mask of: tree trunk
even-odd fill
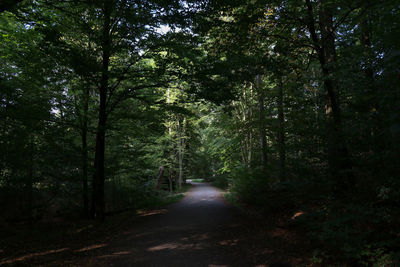
[[[189,167],[189,158],[187,155],[185,158],[184,156],[183,167],[184,165],[183,180],[183,184],[186,184],[187,182],[187,176],[188,172],[187,171]],[[184,150],[188,152],[190,147],[189,142],[185,142]]]
[[[322,69],[326,103],[325,107],[326,117],[326,132],[328,155],[328,161],[331,176],[336,183],[336,192],[348,191],[353,187],[354,182],[349,155],[344,137],[342,133],[341,119],[341,115],[338,94],[339,91],[336,74],[336,67],[335,30],[331,8],[321,1],[318,2],[319,14],[319,26],[321,34],[321,40],[319,40],[316,30],[313,7],[310,0],[306,0],[307,13],[308,17],[308,27],[314,46],[318,53],[319,62]]]
[[[178,149],[178,159],[179,169],[178,184],[178,188],[181,189],[182,188],[183,176],[183,162],[185,150],[185,140],[184,140],[186,133],[186,118],[184,118],[182,122],[182,126],[180,122],[178,122],[178,130],[179,134]]]
[[[370,145],[372,150],[375,150],[376,153],[380,153],[380,142],[383,140],[379,137],[379,133],[383,127],[382,126],[380,119],[378,115],[379,105],[376,95],[375,83],[373,67],[373,50],[371,40],[371,28],[369,20],[367,14],[360,24],[361,34],[360,39],[363,50],[363,56],[365,83],[365,94],[364,92],[365,105],[368,109],[367,113],[368,112],[370,116],[369,134],[371,139]]]
[[[183,149],[179,148],[178,157],[179,170],[178,181],[178,187],[180,190],[182,186],[183,172]],[[183,146],[182,141],[180,141],[179,147]]]
[[[344,137],[342,132],[341,117],[341,113],[338,94],[339,90],[336,74],[336,68],[337,62],[335,44],[335,31],[333,21],[332,10],[320,3],[319,18],[321,37],[321,46],[319,50],[319,58],[323,73],[326,98],[326,103],[325,107],[326,115],[326,124],[328,147],[328,156],[330,171],[333,177],[337,182],[337,190],[348,190],[352,187],[354,182],[352,176],[351,165],[349,155]]]
[[[265,122],[264,101],[264,96],[262,92],[261,83],[261,76],[257,74],[255,84],[258,96],[259,119],[260,144],[261,146],[261,163],[264,170],[267,168],[268,159],[267,150],[266,131]]]
[[[29,167],[27,181],[26,186],[27,190],[28,212],[28,220],[31,225],[33,222],[33,201],[34,201],[33,197],[33,193],[34,165],[34,139],[32,135],[31,135],[29,139]]]
[[[88,114],[88,105],[89,93],[89,89],[85,89],[84,96],[84,101],[82,121],[81,144],[82,142],[82,192],[83,208],[83,212],[85,216],[88,216],[89,212],[88,189],[88,152],[87,148]]]
[[[157,184],[156,189],[160,189],[162,185],[164,174],[164,168],[165,167],[161,166],[160,165],[159,170],[157,177]]]
[[[172,192],[173,192],[173,183],[172,172],[170,171],[168,176],[169,186],[169,191]]]
[[[237,114],[237,118],[240,122],[246,126],[239,130],[239,134],[244,135],[244,138],[240,139],[240,144],[242,163],[246,165],[248,168],[252,167],[253,159],[252,161],[253,156],[252,152],[253,146],[253,137],[251,129],[247,126],[249,121],[252,117],[252,107],[249,100],[253,97],[247,95],[247,88],[243,87],[242,94],[239,103],[236,107]],[[250,94],[252,91],[253,83],[250,83]]]
[[[361,23],[360,27],[361,29],[361,36],[360,40],[363,47],[363,53],[364,69],[365,77],[367,81],[367,83],[366,83],[368,91],[373,91],[373,85],[374,81],[372,63],[373,53],[372,55],[371,33],[370,26],[368,20],[368,18],[365,18]]]
[[[96,136],[96,143],[94,167],[93,185],[92,206],[91,214],[93,218],[100,221],[104,221],[105,212],[104,189],[104,184],[105,180],[104,171],[105,141],[106,119],[106,104],[108,87],[109,73],[109,66],[111,45],[110,32],[110,7],[108,1],[104,6],[103,11],[104,17],[102,49],[103,54],[102,57],[102,76],[99,91],[100,99],[100,103],[98,119],[98,124]]]
[[[286,175],[285,164],[286,159],[285,148],[285,135],[284,122],[283,101],[283,85],[282,78],[281,76],[279,80],[278,91],[278,117],[279,125],[278,134],[279,154],[280,168],[279,177],[280,181],[284,180]]]

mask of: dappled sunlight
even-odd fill
[[[163,214],[167,213],[167,209],[161,209],[157,210],[145,211],[141,210],[137,212],[140,217],[152,216],[153,215]]]
[[[108,258],[115,258],[117,257],[131,255],[132,253],[131,251],[127,251],[123,250],[125,251],[120,251],[109,254],[103,255],[101,255],[95,258],[101,259]]]
[[[291,218],[292,219],[296,219],[296,218],[305,214],[305,212],[301,211],[299,211],[295,213]]]
[[[211,196],[207,196],[206,198],[202,198],[201,201],[216,201],[214,200],[218,198],[218,196],[213,195]]]
[[[119,252],[114,252],[113,255],[128,255],[133,253],[129,251],[121,251]]]
[[[164,244],[159,245],[152,247],[151,247],[146,250],[151,251],[155,251],[164,250],[169,249],[167,250],[176,249],[179,247],[179,244],[173,243],[166,243]]]
[[[203,249],[203,247],[200,243],[194,244],[190,244],[174,243],[170,242],[172,243],[166,243],[151,247],[146,250],[150,252],[155,252],[165,250],[185,250],[189,249],[194,250]]]
[[[231,266],[232,261],[240,266],[270,266],[261,264],[268,262],[266,259],[274,258],[281,250],[281,244],[287,242],[290,236],[284,228],[255,229],[253,224],[243,224],[240,213],[229,207],[224,203],[211,186],[197,186],[188,197],[176,205],[169,206],[168,209],[142,210],[137,212],[132,219],[121,225],[121,220],[117,220],[113,227],[117,232],[107,233],[107,237],[96,240],[80,240],[85,243],[76,244],[70,247],[69,251],[58,255],[40,258],[39,256],[60,252],[68,249],[46,251],[41,253],[30,254],[20,258],[6,261],[3,263],[12,263],[25,260],[26,264],[53,262],[76,262],[78,266],[106,266],[110,265],[123,266],[163,266],[167,260],[169,266],[182,266],[182,263],[196,263],[200,263],[204,266]],[[252,256],[252,265],[241,264],[248,261],[240,253],[249,253],[250,249]],[[88,228],[93,228],[93,223],[77,230],[84,233]],[[265,247],[265,239],[274,243],[272,247]],[[35,256],[37,259],[28,259]]]
[[[223,246],[236,246],[238,244],[239,240],[240,239],[235,239],[233,240],[223,240],[219,242],[218,243]]]
[[[92,224],[85,226],[78,229],[75,231],[78,233],[89,230],[90,229],[94,227],[94,225]]]
[[[75,252],[83,252],[92,250],[100,248],[107,246],[107,244],[103,243],[101,244],[97,244],[85,247],[78,250],[73,251]]]
[[[197,240],[202,241],[208,239],[209,239],[209,234],[207,233],[202,233],[204,234],[193,235],[189,237],[185,237],[181,238],[182,241]]]
[[[52,254],[63,252],[69,250],[69,248],[62,248],[60,249],[49,250],[47,251],[34,253],[26,254],[26,255],[11,259],[0,261],[0,265],[7,264],[12,264],[17,262],[26,260],[31,258],[49,255]]]

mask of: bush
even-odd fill
[[[218,175],[214,177],[213,176],[212,183],[214,186],[224,190],[228,189],[231,185],[232,181],[226,174],[220,174],[222,175]]]
[[[336,202],[338,201],[321,206],[312,212],[309,212],[302,216],[296,218],[296,225],[305,232],[312,242],[318,246],[320,250],[324,252],[322,258],[329,261],[333,260],[339,262],[357,264],[362,264],[368,266],[386,266],[377,263],[388,262],[395,259],[395,254],[392,252],[399,249],[396,236],[398,230],[387,228],[389,218],[383,209],[378,209],[372,205],[362,203]]]
[[[238,167],[231,173],[232,181],[232,192],[237,195],[240,201],[247,203],[251,205],[262,206],[267,202],[268,198],[266,192],[270,190],[270,177],[266,176],[264,171],[260,169],[255,168],[253,169],[245,167]]]

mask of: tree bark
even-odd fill
[[[82,154],[82,192],[83,208],[83,212],[85,216],[89,216],[89,211],[88,188],[88,154],[87,143],[88,121],[88,107],[89,93],[89,89],[87,88],[84,93],[83,113],[82,120],[81,136]]]
[[[339,91],[336,74],[336,67],[337,63],[335,45],[335,37],[333,23],[333,19],[331,10],[322,6],[319,17],[320,21],[320,27],[322,39],[322,46],[323,60],[321,63],[324,76],[324,83],[326,95],[326,114],[328,141],[329,162],[332,175],[337,178],[338,186],[342,189],[348,190],[353,186],[351,167],[348,150],[342,133],[341,116],[338,94]]]
[[[160,165],[159,170],[157,177],[157,184],[156,189],[160,189],[162,185],[164,174],[164,168],[165,167],[161,166]]]
[[[186,120],[184,117],[182,124],[178,121],[178,125],[177,129],[179,134],[178,147],[178,161],[179,167],[178,184],[178,188],[181,189],[182,188],[183,176],[183,167],[184,149],[185,144],[184,140],[185,136],[185,128]]]
[[[183,164],[184,168],[183,177],[183,184],[186,184],[187,182],[187,173],[188,173],[187,171],[189,167],[189,158],[187,155],[185,158],[184,156]],[[185,146],[184,147],[185,151],[189,151],[190,146],[189,142],[185,142]]]
[[[312,40],[317,51],[319,60],[322,70],[324,81],[325,96],[326,130],[328,153],[328,159],[330,172],[333,178],[336,182],[337,191],[348,191],[354,184],[352,170],[352,166],[350,161],[349,154],[342,131],[341,118],[341,114],[338,95],[339,89],[336,74],[336,68],[337,62],[335,44],[335,30],[333,22],[333,17],[331,7],[327,7],[322,1],[318,2],[319,12],[319,27],[321,34],[321,40],[319,40],[316,31],[312,5],[310,0],[306,0],[306,4],[308,9],[308,26]]]
[[[169,191],[172,192],[173,192],[173,182],[172,173],[173,172],[169,171],[168,179],[169,183]]]
[[[382,125],[378,115],[379,103],[375,95],[376,94],[374,74],[373,65],[373,51],[371,39],[372,38],[370,22],[367,14],[360,24],[361,33],[360,40],[363,50],[363,56],[362,58],[364,65],[365,89],[364,98],[367,103],[364,104],[368,108],[368,112],[370,116],[370,122],[369,133],[371,140],[370,145],[373,147],[370,149],[375,149],[380,147],[381,138],[377,138],[382,128]],[[375,152],[379,153],[381,151],[379,149]]]
[[[278,116],[279,126],[278,133],[279,155],[280,168],[279,177],[280,181],[284,181],[286,174],[286,168],[285,164],[286,160],[285,139],[284,116],[283,105],[283,85],[282,78],[281,76],[279,80],[278,91],[278,97],[277,101],[278,105]]]
[[[264,94],[262,93],[261,84],[261,77],[262,76],[258,75],[256,77],[255,84],[258,96],[259,119],[260,144],[261,146],[261,163],[264,170],[267,168],[268,158],[267,149],[266,132],[265,121],[264,100]]]
[[[110,25],[111,9],[108,2],[106,2],[103,9],[104,21],[103,27],[102,54],[102,76],[99,90],[100,100],[97,131],[96,136],[95,161],[94,162],[93,190],[92,201],[92,209],[91,214],[93,218],[100,221],[104,221],[105,213],[104,188],[105,177],[104,172],[105,142],[106,121],[107,117],[106,112],[106,104],[108,88],[110,55],[111,50]]]
[[[369,22],[367,17],[361,23],[360,27],[361,29],[361,36],[360,40],[363,47],[363,51],[364,69],[365,77],[367,81],[367,87],[368,91],[373,91],[373,85],[374,81],[372,63],[372,59],[373,55],[372,54],[371,33]]]
[[[28,212],[28,220],[31,225],[33,222],[33,200],[34,202],[33,194],[33,190],[34,170],[34,139],[32,134],[29,139],[29,167],[27,181],[26,186],[27,190]]]

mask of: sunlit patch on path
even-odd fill
[[[7,264],[11,264],[26,260],[30,259],[31,258],[49,255],[49,254],[53,254],[63,252],[67,250],[69,250],[69,248],[63,248],[59,249],[55,249],[41,252],[34,253],[30,253],[16,258],[0,261],[0,265]]]

